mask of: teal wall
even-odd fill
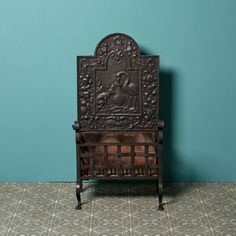
[[[171,181],[236,181],[236,127],[235,123],[236,119],[236,4],[235,0],[132,0],[20,0],[0,0],[0,181],[75,181],[75,151],[74,134],[70,125],[76,118],[76,55],[92,55],[96,45],[105,35],[116,32],[128,33],[141,45],[143,53],[159,54],[161,59],[161,118],[167,121],[165,156],[165,179]]]

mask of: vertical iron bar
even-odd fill
[[[149,171],[149,167],[148,158],[149,157],[148,152],[148,145],[145,145],[145,155],[144,153],[145,161],[145,176],[149,176],[150,175]]]
[[[135,176],[135,152],[134,145],[131,145],[131,175],[134,176]]]
[[[122,170],[121,155],[121,145],[117,145],[117,151],[118,165],[118,175],[121,176],[122,176]]]
[[[108,149],[106,145],[104,147],[104,155],[105,169],[105,176],[108,177]]]
[[[93,178],[95,176],[94,173],[94,166],[93,151],[93,146],[89,146],[89,150],[90,160],[90,174]]]

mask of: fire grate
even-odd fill
[[[159,199],[159,210],[163,210],[162,199],[162,150],[164,122],[159,120],[159,56],[145,56],[141,55],[137,43],[129,36],[122,34],[112,34],[104,38],[97,46],[95,52],[95,56],[78,56],[77,64],[78,66],[78,119],[73,126],[76,133],[77,175],[76,195],[78,200],[78,205],[75,209],[81,209],[81,200],[80,193],[83,187],[82,180],[88,179],[156,179]]]

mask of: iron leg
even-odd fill
[[[163,180],[159,179],[158,184],[158,191],[159,203],[158,210],[163,211],[161,210],[165,210],[164,209],[162,201],[163,189],[162,181]]]
[[[77,184],[76,187],[76,196],[78,203],[78,204],[75,209],[77,210],[81,210],[81,197],[80,190],[81,192],[80,188],[80,184]]]
[[[82,193],[84,189],[83,188],[83,181],[81,179],[79,183],[80,185],[80,190]]]

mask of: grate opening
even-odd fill
[[[148,134],[141,133],[131,134],[113,134],[106,134],[103,136],[97,137],[93,137],[90,133],[90,137],[86,136],[84,139],[85,141],[80,146],[81,168],[81,177],[133,177],[158,176],[158,155],[157,144],[153,142],[152,135]]]

